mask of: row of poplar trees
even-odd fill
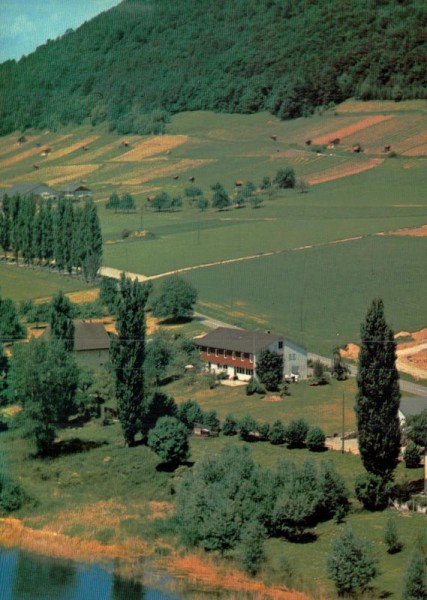
[[[102,261],[102,236],[96,206],[92,200],[85,200],[83,207],[61,198],[54,206],[51,200],[36,202],[33,197],[23,197],[18,194],[12,197],[4,196],[0,215],[0,244],[6,256],[11,251],[17,263],[21,257],[26,265],[45,265],[53,263],[61,271],[66,271],[70,274],[74,271],[81,272],[88,281],[95,278]]]

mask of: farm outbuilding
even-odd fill
[[[22,197],[32,197],[37,200],[44,199],[50,199],[55,200],[59,197],[59,192],[46,184],[42,183],[23,183],[21,184],[16,184],[10,188],[2,190],[2,195],[6,194],[10,197],[15,195],[19,195]]]
[[[109,359],[109,351],[111,343],[110,337],[102,323],[89,320],[76,319],[74,321],[74,345],[73,350],[79,363],[91,366],[101,366],[107,363]],[[50,337],[50,326],[48,326],[42,336],[49,340]]]
[[[81,184],[69,184],[63,189],[61,191],[62,197],[74,200],[79,200],[92,197],[92,192],[89,188],[84,185],[80,183]]]
[[[262,351],[267,350],[277,352],[283,356],[283,378],[307,379],[307,350],[298,344],[280,336],[267,332],[253,332],[240,329],[220,327],[204,336],[194,340],[195,345],[199,348],[200,357],[207,370],[216,373],[222,373],[231,378],[239,379],[244,381],[256,376],[256,364]]]

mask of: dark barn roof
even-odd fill
[[[57,195],[58,193],[56,190],[47,185],[43,183],[20,183],[22,184],[17,184],[7,189],[3,190],[3,194],[6,194],[11,197],[17,194],[22,196],[39,195],[44,194]]]
[[[75,333],[74,334],[74,346],[73,350],[76,352],[82,351],[105,350],[109,350],[111,340],[102,323],[82,320],[74,320]],[[43,336],[49,338],[50,336],[50,326],[48,326]]]
[[[200,338],[194,340],[194,343],[199,346],[204,346],[208,347],[248,353],[256,353],[264,349],[273,343],[283,339],[282,337],[270,333],[262,332],[254,332],[238,329],[220,327]]]
[[[87,187],[85,185],[81,184],[72,183],[64,187],[62,191],[65,193],[74,193],[79,191],[86,192],[90,192],[91,190]]]

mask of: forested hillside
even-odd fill
[[[105,121],[120,133],[140,133],[161,132],[169,113],[201,109],[248,113],[266,109],[284,119],[308,114],[318,106],[325,106],[352,96],[364,99],[400,99],[426,97],[427,56],[425,41],[427,6],[423,0],[217,0],[179,0],[124,0],[121,4],[55,41],[49,41],[30,56],[0,64],[1,105],[0,134],[30,127],[53,127],[68,123],[80,123],[87,117],[95,124]]]

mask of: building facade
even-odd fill
[[[283,356],[283,379],[307,379],[307,352],[305,348],[285,338],[266,332],[254,332],[238,329],[220,327],[204,336],[195,339],[194,342],[199,349],[201,360],[205,365],[206,369],[217,374],[223,373],[230,378],[246,381],[256,376],[256,365],[260,355],[263,351],[268,350],[275,352]]]

